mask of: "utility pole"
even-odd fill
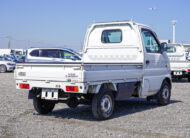
[[[8,49],[12,48],[11,47],[11,41],[12,37],[10,36],[4,36],[0,37],[1,38],[7,38],[8,40]]]
[[[176,20],[172,20],[173,28],[173,43],[175,43],[175,26],[177,22]]]
[[[11,45],[11,37],[9,36],[7,36],[8,40],[8,49],[10,49]]]

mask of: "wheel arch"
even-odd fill
[[[166,81],[169,85],[171,90],[172,86],[172,83],[170,78],[167,77],[163,80]]]
[[[109,89],[113,91],[117,91],[117,88],[115,84],[113,83],[103,83],[100,88],[100,89],[104,88],[105,89]]]
[[[116,84],[115,84],[111,82],[109,83],[104,83],[96,85],[93,85],[89,86],[88,92],[91,93],[95,93],[93,94],[100,93],[98,92],[102,89],[110,89],[112,91],[116,92],[117,90]]]
[[[0,64],[0,67],[2,65],[6,67],[7,68],[6,64]]]

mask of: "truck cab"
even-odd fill
[[[167,44],[166,51],[166,52],[168,56],[170,61],[186,61],[186,52],[184,46],[181,44]]]
[[[159,105],[166,105],[170,102],[171,88],[172,87],[171,80],[170,67],[169,60],[166,53],[162,49],[161,45],[154,31],[149,28],[148,26],[129,21],[117,22],[95,23],[88,27],[84,43],[82,62],[68,63],[31,63],[17,64],[15,74],[16,84],[16,88],[21,89],[29,89],[29,98],[32,98],[34,102],[34,107],[39,114],[46,114],[52,111],[56,103],[63,102],[67,103],[69,107],[75,107],[79,104],[91,104],[93,116],[98,119],[107,119],[113,114],[115,101],[123,100],[132,97],[147,98],[147,100],[156,99]]]

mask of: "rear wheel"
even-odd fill
[[[157,96],[157,101],[159,105],[165,105],[169,104],[170,100],[171,92],[171,87],[167,81],[163,81],[161,88],[158,93]]]
[[[7,69],[5,65],[0,65],[0,72],[3,73],[7,71]]]
[[[154,100],[154,96],[149,96],[146,98],[147,102],[150,102],[153,98]]]
[[[106,119],[107,119],[113,114],[114,108],[115,103],[113,93],[108,89],[102,89],[98,94],[94,95],[92,102],[92,112],[94,117],[101,120]]]
[[[44,100],[40,98],[36,97],[33,99],[33,104],[36,111],[40,114],[49,114],[47,113],[52,112],[53,109],[55,105],[55,102],[48,100]]]
[[[181,80],[182,78],[183,77],[178,77],[177,80]]]
[[[188,82],[190,82],[190,75],[188,75]]]

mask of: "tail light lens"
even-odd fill
[[[30,89],[30,85],[28,84],[24,84],[20,83],[19,86],[20,89]]]
[[[188,69],[188,72],[190,72],[190,69]]]
[[[78,92],[79,90],[78,91],[78,86],[66,86],[66,91],[74,92]]]

